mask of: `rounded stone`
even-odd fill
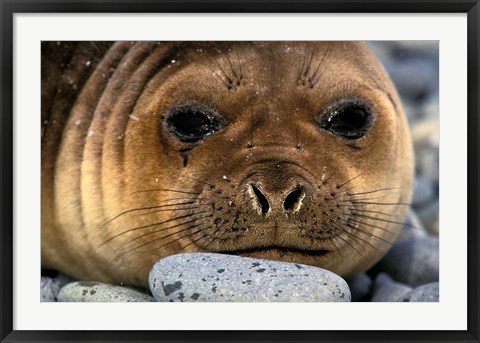
[[[418,215],[420,219],[424,224],[428,232],[434,235],[439,235],[439,200],[437,200],[417,211]]]
[[[376,277],[375,282],[373,289],[373,294],[370,302],[396,302],[401,301],[400,299],[411,291],[412,291],[412,287],[396,282],[390,277],[386,273],[381,273]]]
[[[65,274],[59,273],[56,277],[41,276],[41,302],[56,302],[58,294],[61,288],[67,284],[76,281]]]
[[[155,300],[149,295],[127,287],[118,286],[96,282],[84,281],[71,283],[63,287],[58,294],[58,301],[61,302],[151,302]]]
[[[173,255],[158,261],[151,270],[149,277],[150,289],[156,301],[183,302],[330,302],[347,302],[351,300],[350,290],[345,280],[332,272],[319,268],[305,265],[211,253],[190,253]]]
[[[435,197],[434,187],[431,182],[427,180],[422,177],[416,177],[414,184],[414,190],[412,202],[413,207],[420,208],[424,206],[429,204]]]
[[[422,223],[416,213],[413,209],[409,209],[407,213],[407,217],[405,219],[403,228],[399,237],[399,240],[404,240],[417,238],[422,237],[426,237],[427,233]]]
[[[404,295],[401,299],[401,301],[406,302],[439,302],[439,282],[435,282],[423,285],[414,289],[410,292]]]
[[[57,281],[53,278],[48,277],[44,276],[41,276],[41,288],[40,292],[41,298],[41,302],[53,302],[57,301],[57,296],[60,289],[60,287]]]
[[[431,282],[435,282],[439,280],[439,241],[438,237],[428,235],[424,237],[413,237],[409,239],[398,241],[380,262],[374,267],[377,272],[384,272],[391,276],[396,281],[415,287]]]
[[[353,278],[347,280],[347,282],[351,291],[352,302],[364,302],[369,301],[372,284],[372,279],[366,274],[363,273],[358,275]]]

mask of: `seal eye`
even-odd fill
[[[320,126],[336,135],[338,135],[348,139],[357,139],[363,137],[367,132],[371,125],[372,120],[372,116],[369,110],[359,105],[349,105],[335,110],[328,115],[326,119]]]
[[[180,140],[184,142],[191,143],[199,141],[219,129],[220,123],[218,119],[213,115],[202,110],[187,108],[174,110],[168,117],[167,120],[167,128]]]

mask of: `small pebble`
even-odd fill
[[[417,209],[422,207],[434,200],[435,194],[432,183],[424,178],[420,176],[415,178],[414,186],[414,190],[412,202],[413,207]]]
[[[418,216],[425,226],[427,231],[432,234],[437,235],[439,234],[439,199],[435,199],[437,200],[428,205],[422,208],[417,211]]]
[[[41,302],[53,302],[57,301],[57,296],[60,289],[60,287],[57,281],[53,278],[48,277],[44,276],[41,276]]]
[[[435,282],[439,280],[439,241],[438,237],[432,236],[427,236],[423,237],[419,237],[398,241],[380,262],[374,267],[377,271],[386,273],[392,277],[396,281],[415,287],[431,282]]]
[[[149,281],[150,288],[156,301],[205,302],[347,302],[351,300],[350,290],[346,282],[339,276],[331,272],[320,268],[304,265],[221,254],[205,253],[192,253],[188,254],[180,254],[167,257],[157,262],[150,272]]]
[[[407,216],[404,222],[405,223],[401,233],[398,240],[403,240],[421,237],[426,237],[427,233],[422,223],[416,213],[413,209],[408,209]]]
[[[384,273],[380,273],[375,280],[375,284],[373,290],[372,302],[392,302],[401,301],[400,299],[411,291],[412,287],[396,282],[390,277]]]
[[[437,282],[426,284],[416,288],[402,297],[400,301],[407,302],[439,302],[439,283]]]
[[[61,289],[58,295],[58,301],[61,302],[150,302],[154,301],[151,296],[136,290],[127,287],[117,286],[97,282],[85,281],[81,281],[68,284]]]
[[[61,288],[67,284],[71,282],[76,281],[65,274],[59,273],[56,277],[41,276],[41,302],[56,302],[58,294]]]
[[[369,301],[372,286],[372,282],[371,278],[367,275],[363,273],[358,275],[352,279],[346,280],[351,290],[352,302],[362,302]]]

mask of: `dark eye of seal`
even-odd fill
[[[181,141],[187,143],[194,143],[201,140],[220,129],[221,125],[221,122],[218,117],[211,112],[203,109],[187,108],[180,108],[172,111],[168,116],[166,121],[167,129],[177,137]]]
[[[336,135],[353,140],[363,137],[367,133],[371,126],[373,117],[370,110],[364,106],[356,104],[350,104],[330,111],[319,124],[320,127],[331,132]]]

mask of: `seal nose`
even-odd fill
[[[285,211],[298,212],[300,209],[302,205],[302,201],[305,197],[305,192],[303,188],[299,186],[296,188],[287,195],[285,199],[283,204],[284,208]]]
[[[257,185],[249,184],[248,187],[248,192],[252,200],[252,204],[254,208],[258,214],[268,214],[271,210],[272,205],[278,204],[278,208],[286,212],[290,212],[294,213],[299,211],[302,205],[302,201],[305,197],[305,190],[300,186],[295,187],[294,189],[287,193],[287,194],[284,198],[280,193],[275,194],[275,193],[268,194],[260,189]]]
[[[254,185],[249,183],[248,188],[249,186],[248,191],[252,199],[252,203],[254,208],[257,212],[259,214],[267,214],[270,210],[270,205],[267,199],[260,189]]]

